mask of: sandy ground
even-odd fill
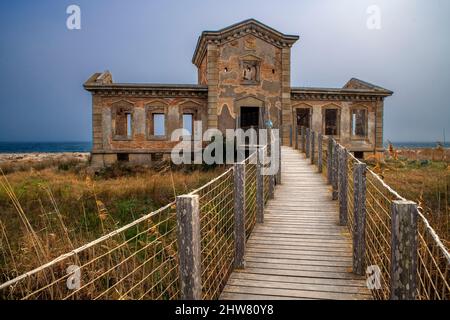
[[[81,161],[88,161],[90,153],[70,152],[64,153],[0,153],[0,164],[18,164],[35,163],[53,161],[58,162],[62,162],[74,160]]]
[[[0,153],[0,165],[17,165],[36,164],[48,162],[54,162],[56,163],[74,161],[87,162],[89,159],[90,153],[73,152],[66,152],[64,153]],[[413,160],[433,160],[435,161],[450,160],[450,149],[437,150],[433,148],[422,148],[412,149],[400,148],[395,150],[399,156]],[[389,152],[386,150],[386,156],[389,156]]]

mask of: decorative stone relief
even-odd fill
[[[242,80],[243,84],[258,84],[260,79],[260,62],[256,60],[243,60],[241,66],[242,64]]]

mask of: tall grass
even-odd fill
[[[173,201],[177,195],[186,193],[204,184],[224,170],[220,168],[185,168],[178,170],[170,170],[162,174],[146,168],[134,168],[118,166],[103,170],[96,176],[91,176],[78,165],[74,168],[52,164],[52,167],[25,171],[11,170],[8,174],[2,171],[0,182],[0,284],[35,268],[55,258],[126,224]]]
[[[450,167],[447,156],[448,150],[444,149],[439,145],[434,149],[412,150],[396,150],[392,147],[389,148],[389,154],[385,161],[381,161],[381,159],[373,159],[369,161],[372,166],[374,171],[382,177],[388,185],[392,186],[396,190],[404,197],[417,202],[422,211],[447,247],[450,247]]]

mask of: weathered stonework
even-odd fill
[[[223,132],[227,129],[234,129],[243,126],[243,111],[247,127],[249,109],[258,110],[258,116],[253,116],[251,125],[264,128],[268,120],[281,130],[283,145],[289,144],[291,135],[299,124],[297,109],[308,109],[310,113],[310,126],[314,131],[325,133],[325,113],[334,108],[337,118],[335,138],[352,151],[370,153],[383,150],[383,100],[393,92],[356,79],[351,79],[342,89],[320,88],[291,88],[291,47],[300,37],[283,34],[255,20],[250,19],[218,31],[205,31],[199,38],[192,61],[198,68],[198,85],[126,84],[114,83],[111,74],[107,72],[94,74],[83,86],[92,93],[93,142],[92,165],[97,166],[109,165],[119,160],[142,164],[150,163],[161,157],[152,155],[168,154],[177,142],[170,142],[173,130],[183,127],[183,114],[192,115],[192,119],[202,121],[203,129],[217,128]],[[153,114],[164,115],[164,134],[154,135]],[[363,130],[364,135],[355,136],[352,132],[352,112],[364,115],[364,123],[358,121],[358,130]]]

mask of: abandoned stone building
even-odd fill
[[[84,84],[85,89],[92,93],[92,115],[93,135],[92,166],[110,165],[118,161],[149,164],[170,153],[176,142],[170,141],[172,131],[182,127],[192,133],[194,121],[202,120],[203,132],[209,128],[227,129],[256,127],[263,128],[269,119],[275,128],[281,128],[283,145],[289,144],[291,132],[301,126],[309,127],[318,132],[333,136],[359,157],[383,151],[383,120],[384,98],[390,96],[393,92],[354,78],[341,88],[311,88],[291,86],[291,48],[300,38],[295,35],[286,35],[255,20],[250,19],[216,31],[204,31],[199,37],[192,60],[198,70],[198,84],[146,84],[114,83],[110,72],[95,73]]]

